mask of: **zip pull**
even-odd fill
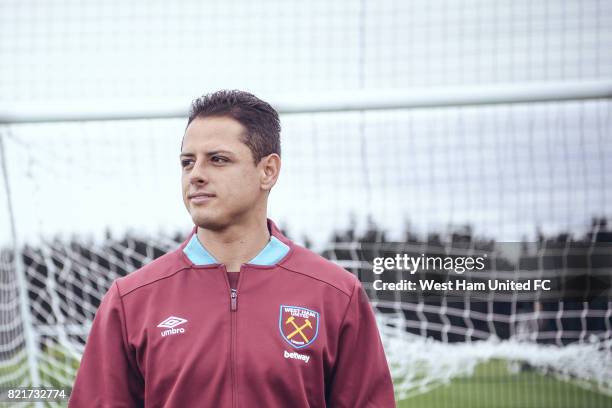
[[[237,290],[235,289],[231,289],[231,311],[236,311],[237,309]]]

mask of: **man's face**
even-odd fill
[[[186,130],[180,157],[182,169],[182,187],[183,201],[195,224],[206,229],[219,230],[246,219],[265,203],[265,191],[262,187],[262,169],[254,164],[253,156],[248,146],[242,142],[242,135],[247,133],[245,127],[234,119],[227,117],[194,118]]]

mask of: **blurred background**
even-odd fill
[[[398,407],[612,407],[612,305],[610,293],[612,227],[612,3],[604,0],[491,1],[469,0],[397,0],[176,2],[134,0],[130,2],[0,0],[0,8],[0,326],[0,389],[22,385],[71,385],[95,310],[111,282],[177,246],[191,230],[191,220],[181,201],[179,151],[190,101],[198,96],[223,88],[247,90],[272,103],[281,113],[283,171],[271,196],[270,216],[295,241],[309,247],[360,276],[375,308],[395,382]],[[460,301],[443,296],[412,298],[371,289],[371,258],[387,253],[469,253],[479,249],[499,258],[490,276],[516,279],[547,276],[558,282],[595,275],[598,291],[569,301],[559,288],[545,299],[513,293],[481,297],[467,293]],[[500,255],[499,248],[512,248],[513,258]]]

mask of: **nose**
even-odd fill
[[[209,180],[207,172],[204,165],[203,165],[197,161],[194,164],[194,166],[189,174],[189,183],[193,185],[202,185],[207,184]]]

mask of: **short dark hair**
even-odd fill
[[[255,164],[259,163],[262,158],[273,153],[280,155],[281,151],[280,142],[280,134],[281,128],[278,113],[271,105],[248,92],[237,90],[219,90],[196,99],[192,102],[187,127],[195,118],[216,117],[229,117],[239,122],[248,130],[242,141],[251,149]]]

